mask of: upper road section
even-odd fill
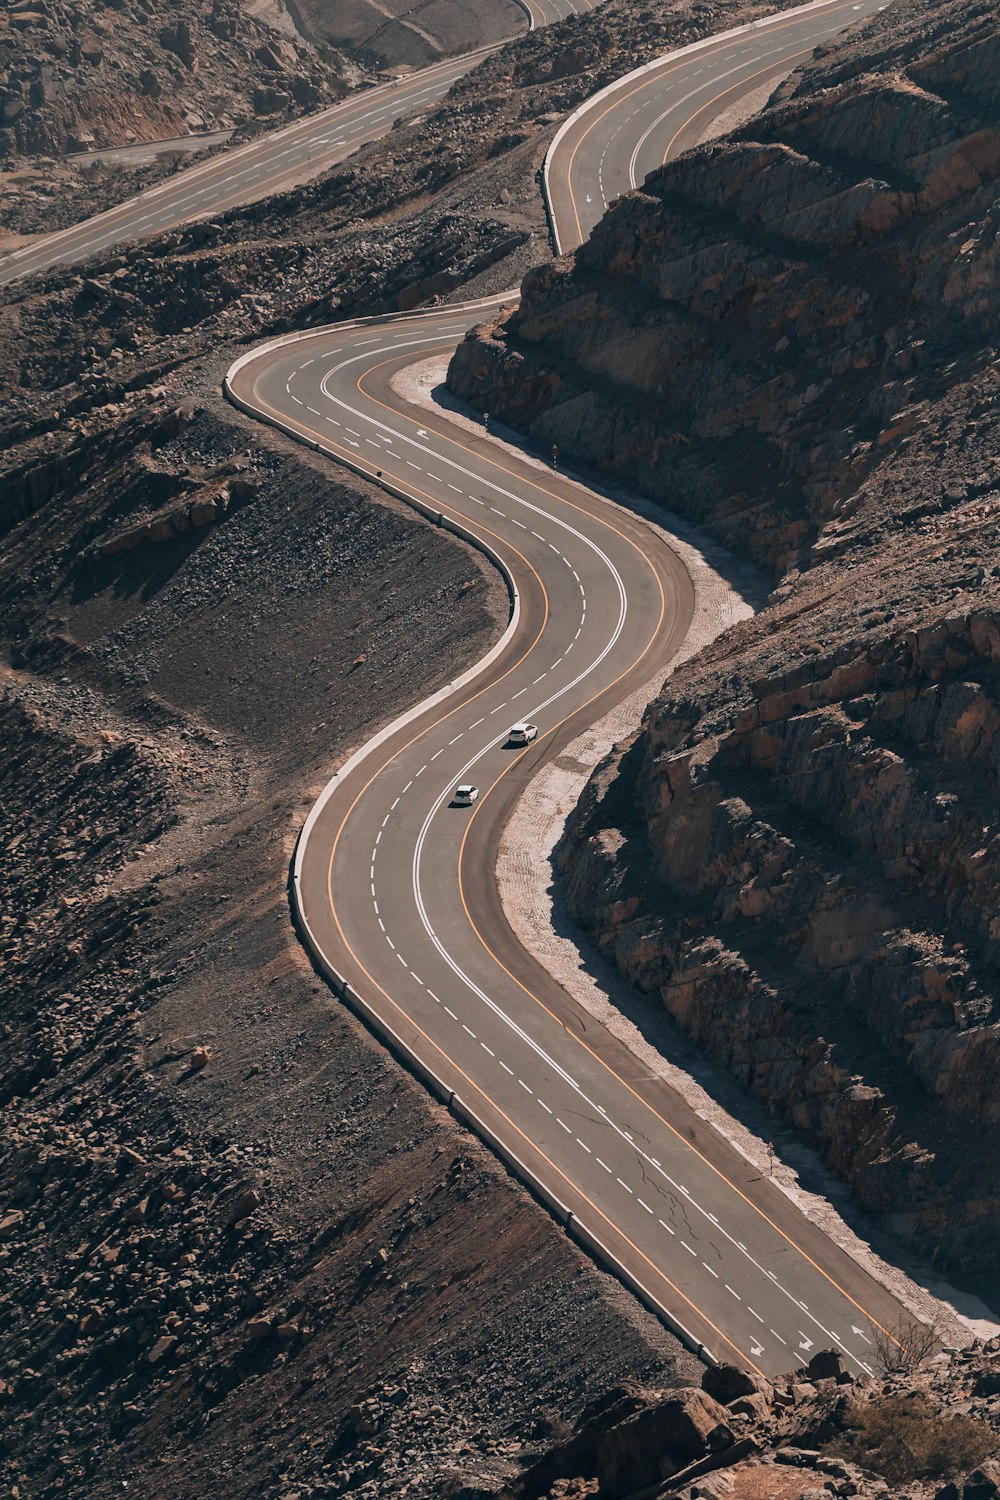
[[[0,285],[60,264],[79,262],[113,245],[169,230],[189,221],[208,217],[318,176],[366,144],[384,135],[399,117],[439,100],[456,80],[490,53],[488,49],[437,64],[401,81],[365,90],[340,103],[171,176],[163,183],[79,224],[36,240],[0,261]]]
[[[816,47],[860,19],[886,7],[887,0],[820,0],[667,54],[602,90],[571,116],[560,129],[548,153],[545,172],[546,191],[558,252],[567,253],[582,245],[613,199],[640,185],[651,171],[698,142],[712,121],[742,99],[779,80],[807,58]]]
[[[165,231],[192,220],[208,217],[315,178],[347,158],[361,147],[385,135],[397,119],[437,103],[456,81],[496,49],[489,47],[432,65],[406,78],[357,93],[341,103],[175,174],[159,185],[81,223],[36,240],[0,260],[0,285],[60,264],[75,263],[113,245]],[[523,0],[533,28],[591,9],[591,0]]]

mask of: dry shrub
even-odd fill
[[[844,1418],[847,1430],[835,1446],[840,1455],[897,1483],[945,1477],[971,1471],[998,1449],[998,1437],[987,1424],[963,1414],[950,1415],[938,1408],[927,1396],[920,1392],[907,1395],[890,1395],[867,1402],[853,1399],[847,1406]]]
[[[911,1369],[930,1356],[942,1344],[942,1335],[936,1323],[925,1323],[907,1314],[902,1314],[896,1324],[886,1327],[876,1324],[871,1324],[873,1349],[877,1363],[886,1371],[905,1370]]]

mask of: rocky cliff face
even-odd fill
[[[993,6],[974,0],[949,7],[946,17],[924,0],[900,0],[831,56],[813,65],[783,100],[729,139],[684,155],[613,206],[574,259],[539,268],[525,280],[521,305],[467,340],[454,359],[449,382],[457,394],[711,527],[727,541],[779,570],[802,563],[841,525],[862,480],[898,456],[932,404],[976,361],[991,359],[999,298],[1000,46]]]
[[[747,682],[742,671],[760,657],[761,641],[744,641],[737,696],[722,685],[734,659],[689,672],[650,711],[642,734],[601,769],[569,826],[561,853],[570,908],[625,971],[761,1098],[824,1143],[830,1160],[869,1206],[935,1256],[988,1278],[996,1272],[1000,1190],[993,1153],[1000,1142],[997,987],[1000,832],[996,814],[1000,748],[1000,614],[957,595],[947,613],[917,615],[909,628],[869,628],[832,649],[788,655],[786,664]],[[768,644],[790,646],[802,614],[787,629]]]
[[[457,393],[695,518],[784,576],[766,611],[681,669],[649,710],[641,732],[600,768],[568,828],[559,857],[570,911],[625,971],[773,1109],[811,1134],[866,1205],[928,1253],[995,1291],[1000,1213],[998,1056],[1000,673],[996,524],[1000,500],[995,353],[1000,157],[1000,29],[990,8],[974,2],[939,9],[908,0],[820,59],[761,118],[730,139],[688,154],[613,207],[575,259],[531,272],[520,308],[464,342],[449,377]]]
[[[56,0],[15,0],[0,13],[0,161],[31,153],[56,154],[186,134],[286,110],[310,108],[336,100],[345,90],[336,54],[329,48],[318,50],[291,27],[278,32],[237,0],[183,0],[160,13],[140,0],[118,0],[103,7],[79,6]]]

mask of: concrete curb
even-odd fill
[[[509,1171],[549,1211],[573,1241],[626,1287],[692,1354],[709,1364],[719,1363],[703,1343],[631,1274],[611,1250],[536,1176],[511,1147],[502,1141],[476,1112],[405,1042],[391,1024],[352,987],[327,959],[310,926],[304,910],[301,887],[302,868],[308,841],[321,813],[342,781],[397,730],[480,675],[507,646],[519,622],[520,600],[514,579],[500,557],[478,538],[409,494],[315,441],[307,439],[291,425],[258,410],[233,391],[231,380],[245,367],[271,350],[329,334],[331,327],[307,333],[282,336],[239,357],[227,371],[222,388],[227,399],[240,410],[347,467],[481,550],[498,568],[507,583],[511,599],[511,617],[505,632],[491,650],[464,674],[392,721],[355,752],[327,783],[309,813],[298,836],[289,874],[289,895],[294,925],[316,968],[337,995],[376,1038],[446,1106],[460,1123],[471,1129]],[[334,325],[335,329],[373,326],[414,314],[398,314]],[[508,295],[465,304],[465,308],[487,307],[510,299]]]
[[[625,85],[636,79],[654,72],[674,60],[722,43],[740,35],[768,28],[784,20],[834,5],[840,0],[808,0],[808,3],[779,12],[707,37],[664,54],[617,79],[593,95],[568,116],[556,133],[546,153],[543,169],[543,191],[547,215],[553,236],[556,256],[564,253],[553,207],[550,183],[550,173],[555,152],[572,126],[591,110]]]

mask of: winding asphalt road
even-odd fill
[[[888,0],[829,0],[822,4],[799,7],[669,54],[599,93],[561,128],[551,148],[546,170],[546,187],[558,249],[565,254],[584,242],[613,199],[641,184],[650,171],[697,143],[712,120],[766,84],[774,86],[822,44],[853,23],[887,7]]]
[[[855,1372],[872,1369],[874,1325],[892,1329],[901,1315],[895,1299],[558,986],[519,944],[503,916],[494,875],[499,838],[512,809],[535,771],[625,696],[658,680],[685,636],[694,608],[692,584],[679,560],[642,519],[435,413],[409,406],[392,388],[393,373],[431,354],[445,356],[490,307],[482,303],[323,329],[258,350],[233,367],[226,385],[236,403],[409,499],[440,523],[465,532],[496,559],[512,588],[512,625],[487,659],[363,748],[331,782],[302,832],[295,863],[295,906],[311,947],[342,995],[527,1177],[579,1241],[616,1266],[692,1347],[768,1374],[790,1368],[821,1347],[837,1347]],[[560,239],[568,246],[598,217],[603,201],[702,130],[709,114],[800,58],[805,49],[875,5],[833,3],[684,53],[618,85],[563,132],[564,153],[550,164],[549,198]],[[213,211],[245,189],[222,177],[215,202],[214,162],[202,169]],[[506,730],[521,718],[540,725],[539,739],[525,749],[510,746]],[[452,806],[453,787],[468,780],[482,788],[472,809]],[[299,122],[270,144],[298,150],[311,122]],[[377,104],[374,91],[335,115]],[[384,128],[370,116],[356,130]]]
[[[61,264],[77,263],[110,246],[162,232],[314,179],[362,147],[386,134],[398,118],[436,104],[457,80],[497,49],[491,46],[429,66],[404,79],[365,90],[324,111],[309,116],[171,176],[167,180],[109,210],[56,233],[39,238],[0,259],[0,286]],[[592,0],[522,0],[533,29],[592,8]]]
[[[440,520],[467,530],[497,557],[517,590],[513,624],[501,648],[479,672],[388,731],[334,778],[303,831],[295,868],[296,901],[312,949],[355,1005],[483,1133],[532,1180],[581,1242],[614,1259],[691,1346],[769,1374],[793,1366],[821,1347],[838,1347],[856,1372],[872,1368],[873,1323],[894,1328],[901,1313],[893,1298],[568,996],[520,946],[502,914],[494,874],[498,842],[511,810],[535,771],[624,696],[660,677],[687,632],[694,604],[691,582],[679,560],[643,520],[440,416],[408,405],[392,388],[392,374],[426,356],[445,355],[488,308],[477,304],[323,330],[251,356],[230,377],[236,403],[412,499]],[[539,724],[539,740],[524,750],[508,744],[507,729],[520,718]],[[453,787],[468,780],[482,788],[473,809],[452,806]]]

